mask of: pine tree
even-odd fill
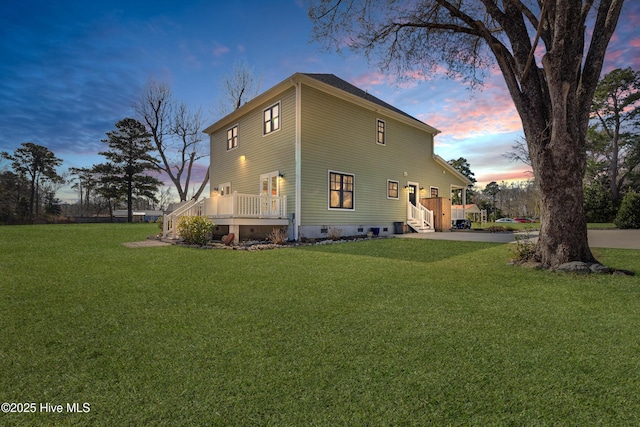
[[[132,222],[133,218],[132,209],[134,197],[146,197],[156,201],[155,193],[162,184],[161,180],[147,174],[147,172],[159,171],[157,166],[158,160],[150,154],[156,149],[151,143],[151,136],[146,130],[143,124],[133,118],[126,118],[116,123],[116,130],[107,133],[107,139],[101,140],[108,145],[110,150],[98,153],[107,158],[108,163],[94,166],[94,169],[101,171],[101,180],[103,184],[109,183],[111,198],[115,198],[119,195],[124,196],[127,202],[128,222]]]
[[[62,160],[56,157],[53,152],[46,147],[31,142],[21,143],[21,148],[16,149],[13,155],[3,152],[2,157],[10,160],[14,170],[19,176],[28,180],[30,184],[30,197],[28,211],[28,216],[30,219],[39,214],[39,204],[38,191],[41,180],[48,180],[54,182],[60,182],[64,180],[56,171],[56,167],[62,165]]]

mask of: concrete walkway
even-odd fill
[[[397,235],[395,237],[404,238],[411,238],[441,240],[468,241],[502,243],[510,243],[515,241],[516,236],[524,236],[524,233],[512,233],[502,232],[494,233],[474,231],[454,231],[450,232],[416,233]],[[640,230],[588,230],[588,236],[590,247],[630,249],[640,249]],[[529,235],[533,239],[537,239],[538,235],[537,230]]]
[[[125,246],[131,248],[154,247],[169,246],[172,244],[166,242],[150,239],[148,239],[143,241],[137,242],[128,242],[122,244]]]

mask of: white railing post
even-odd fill
[[[231,214],[234,218],[237,214],[236,208],[237,204],[237,199],[238,195],[237,191],[234,191],[232,195],[231,204]]]

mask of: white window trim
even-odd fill
[[[262,128],[262,135],[263,137],[274,134],[274,133],[279,132],[282,127],[282,105],[281,100],[278,101],[270,105],[262,110],[261,124]],[[264,114],[267,110],[271,109],[278,104],[279,116],[278,114],[279,122],[279,128],[268,133],[265,132],[265,125]],[[273,121],[273,116],[272,119]]]
[[[399,200],[400,198],[400,185],[399,181],[395,180],[387,179],[386,194],[387,192],[387,199],[392,200]],[[389,196],[389,183],[392,183],[390,182],[396,183],[398,187],[397,190],[397,197],[393,197]]]
[[[238,147],[239,143],[239,124],[237,124],[230,126],[227,130],[226,135],[225,133],[226,139],[226,143],[227,151],[231,151],[236,149]],[[234,128],[238,128],[237,134],[236,139],[237,137],[237,143],[235,147],[229,148],[228,132]]]
[[[434,189],[436,189],[438,194],[436,197],[439,197],[439,187],[430,186],[430,190],[429,195],[430,198],[434,196],[431,195],[433,194],[432,191]]]
[[[353,173],[334,170],[328,170],[327,175],[327,206],[328,210],[333,211],[342,211],[351,212],[356,210],[356,199],[355,195],[356,191],[355,182],[356,175]],[[353,208],[335,208],[331,207],[331,173],[343,175],[348,175],[353,177]]]
[[[376,120],[376,134],[375,136],[376,144],[382,146],[386,146],[386,140],[387,130],[386,121],[382,119],[378,118]],[[378,140],[378,125],[380,121],[384,124],[383,141],[381,144]]]

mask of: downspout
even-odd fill
[[[296,87],[295,130],[295,188],[294,229],[294,240],[299,240],[299,229],[301,222],[301,174],[302,170],[301,163],[301,101],[301,85],[300,80],[294,83]]]

